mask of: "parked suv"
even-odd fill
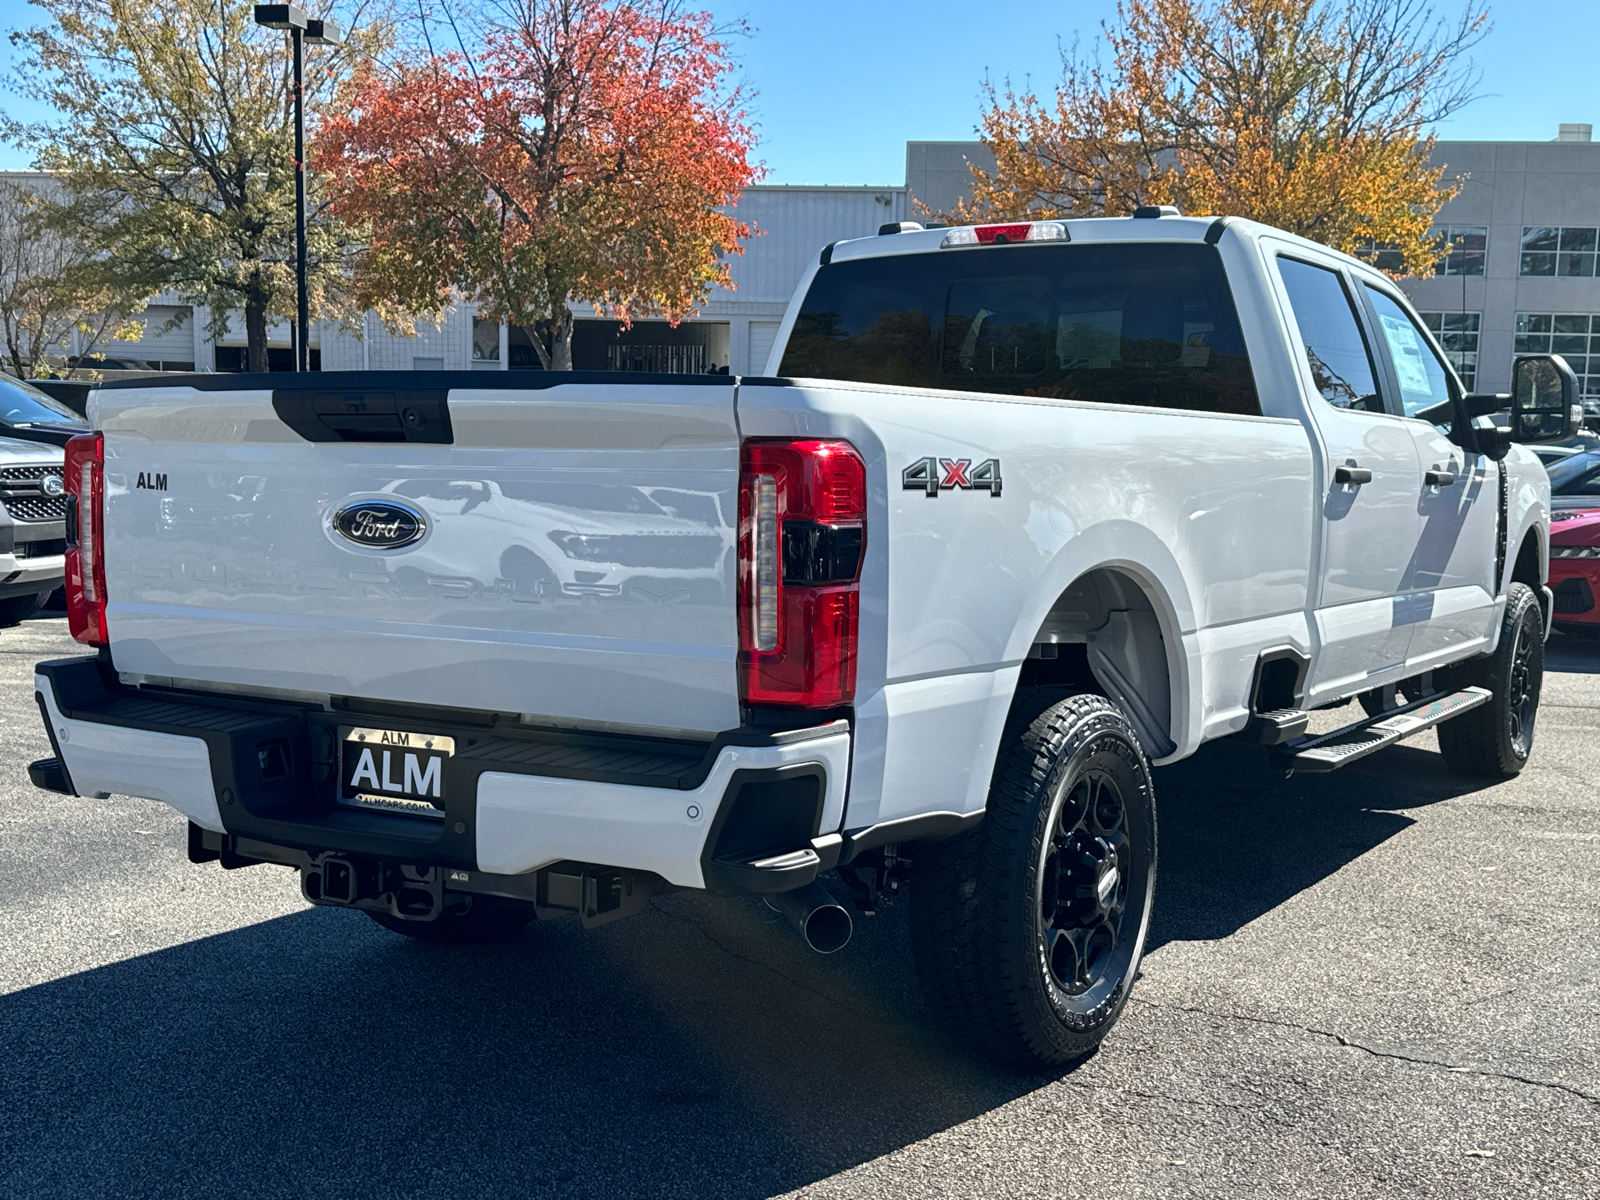
[[[37,612],[53,591],[63,586],[67,498],[63,478],[63,452],[58,447],[0,437],[0,627],[14,625]]]
[[[70,438],[90,431],[86,421],[63,402],[28,384],[8,375],[0,374],[0,437],[64,446]]]

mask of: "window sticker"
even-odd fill
[[[1380,314],[1380,319],[1392,352],[1392,358],[1402,391],[1432,396],[1432,390],[1425,367],[1422,348],[1414,330],[1407,321]]]

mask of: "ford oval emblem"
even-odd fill
[[[54,474],[47,474],[41,480],[41,490],[46,497],[54,498],[63,495],[65,489],[62,476]]]
[[[423,514],[408,505],[386,500],[364,500],[346,504],[333,515],[332,528],[343,538],[362,547],[387,550],[407,546],[420,540],[427,533],[427,521]]]

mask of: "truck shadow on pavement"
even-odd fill
[[[1155,772],[1161,860],[1149,946],[1152,950],[1168,942],[1223,938],[1307,889],[1414,823],[1404,812],[1482,789],[1487,781],[1452,774],[1429,741],[1429,747],[1397,745],[1332,774],[1297,774],[1286,779],[1284,771],[1270,766],[1262,748],[1223,740],[1206,746],[1191,758]],[[1357,719],[1352,709],[1339,723]]]
[[[444,949],[406,941],[347,911],[309,910],[55,981],[1,998],[0,1195],[338,1196],[760,1197],[788,1191],[989,1111],[1044,1082],[996,1073],[948,1050],[929,1031],[904,952],[903,920],[891,914],[865,929],[852,956],[818,962],[759,906],[669,896],[638,917],[586,934],[573,922],[548,922],[499,947]]]
[[[403,940],[352,912],[312,909],[64,978],[0,998],[0,1191],[7,1195],[180,1195],[758,1197],[789,1191],[948,1129],[1051,1082],[997,1071],[953,1051],[932,1032],[906,949],[904,903],[859,926],[853,946],[830,959],[810,955],[777,916],[758,904],[678,895],[657,899],[645,914],[586,934],[572,922],[544,922],[504,946],[445,949]],[[1259,750],[1222,744],[1158,774],[1163,862],[1153,943],[1226,936],[1408,826],[1404,811],[1478,786],[1450,776],[1432,751],[1397,748],[1336,776],[1283,778],[1265,767]],[[200,889],[210,903],[226,902],[227,881],[211,879]]]
[[[1545,668],[1547,672],[1583,674],[1600,674],[1600,641],[1568,634],[1555,633],[1545,644]]]

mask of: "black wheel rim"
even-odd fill
[[[1530,620],[1517,623],[1507,686],[1509,731],[1512,745],[1520,757],[1525,758],[1530,755],[1540,688],[1540,672],[1535,663],[1535,656],[1539,646],[1538,629],[1530,629]]]
[[[1126,802],[1116,782],[1106,773],[1090,769],[1061,791],[1053,806],[1038,881],[1035,905],[1043,964],[1053,984],[1069,997],[1080,997],[1117,973],[1115,965],[1127,938],[1137,937],[1136,920],[1128,927],[1129,880],[1134,864],[1128,835]]]

